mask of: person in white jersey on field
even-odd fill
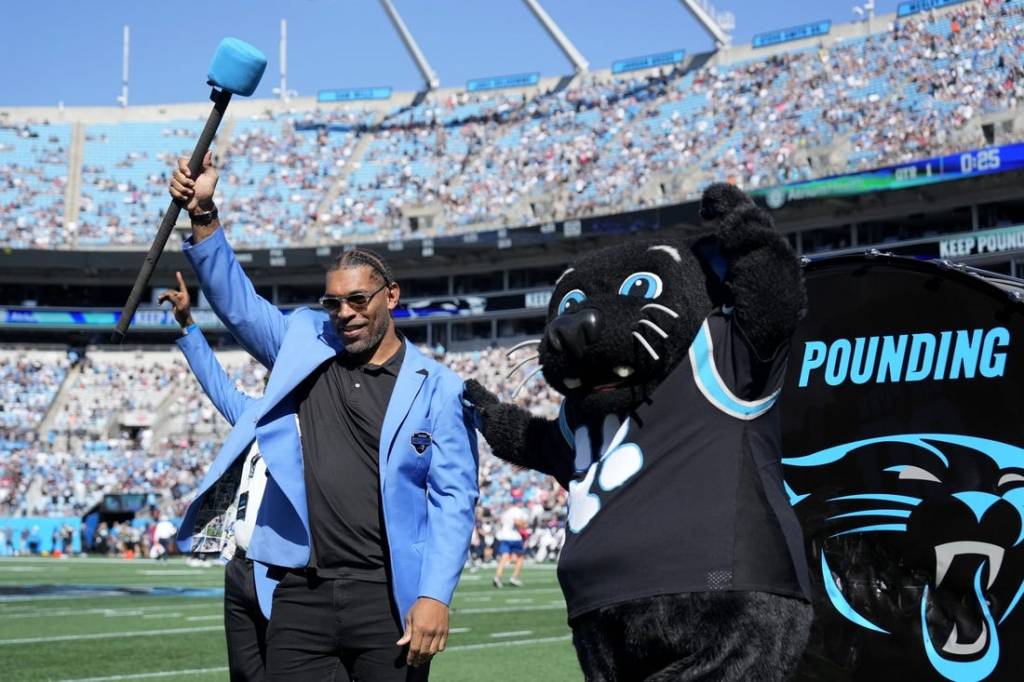
[[[508,506],[501,514],[499,528],[496,534],[498,562],[496,574],[493,580],[493,584],[497,589],[503,587],[502,577],[505,567],[514,561],[513,572],[508,582],[515,587],[523,586],[520,577],[524,560],[524,546],[522,529],[526,529],[529,516],[527,511],[522,507],[513,504]]]

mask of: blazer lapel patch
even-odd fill
[[[406,355],[395,384],[382,427],[380,445],[380,467],[382,482],[386,469],[386,463],[399,431],[429,375],[429,371],[421,365],[422,357],[414,347],[407,342],[406,347]]]
[[[416,432],[411,436],[410,441],[411,444],[418,454],[422,455],[431,444],[432,441],[430,432]]]

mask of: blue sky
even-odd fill
[[[0,106],[39,105],[114,105],[120,92],[122,25],[131,26],[130,104],[148,104],[203,100],[208,94],[203,81],[209,60],[221,37],[232,35],[254,44],[267,54],[270,64],[255,97],[269,98],[278,82],[278,35],[280,18],[288,19],[289,50],[288,57],[289,87],[308,97],[325,88],[390,86],[398,90],[416,90],[422,81],[377,0],[188,0],[178,3],[153,0],[33,0],[7,3],[0,27],[0,58],[5,66]],[[469,78],[535,71],[551,76],[571,71],[569,65],[520,0],[393,0],[445,86],[463,86]],[[607,68],[614,59],[681,48],[694,53],[711,49],[711,41],[677,0],[540,0],[595,68]],[[854,0],[820,0],[813,4],[779,0],[715,0],[715,6],[736,14],[735,41],[747,42],[758,32],[829,18],[836,22],[852,21]],[[894,11],[898,0],[877,0],[878,13]]]

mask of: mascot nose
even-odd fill
[[[593,308],[586,308],[577,312],[558,316],[548,326],[547,336],[550,343],[556,352],[567,354],[575,358],[582,358],[584,352],[589,345],[597,340],[601,322],[599,312]]]

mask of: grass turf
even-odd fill
[[[188,567],[182,560],[163,563],[141,560],[0,558],[0,679],[13,681],[74,680],[179,680],[193,682],[227,679],[222,613],[222,567]],[[430,679],[446,682],[473,682],[512,672],[517,679],[568,681],[581,679],[569,637],[564,603],[552,568],[538,567],[523,571],[524,587],[498,590],[491,585],[493,568],[464,574],[452,604],[451,633],[447,651],[435,658]]]

